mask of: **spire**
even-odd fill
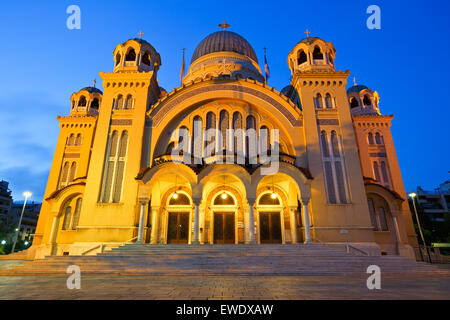
[[[93,86],[95,89],[96,85],[96,79],[94,79],[93,82]]]
[[[222,24],[219,24],[218,27],[223,29],[224,32],[227,28],[230,28],[230,25],[225,22],[227,21],[223,20]]]
[[[183,53],[182,64],[181,68],[180,77],[180,82],[184,81],[183,80],[183,78],[185,70],[185,51],[186,49],[184,48],[182,49]]]
[[[307,36],[308,39],[309,37],[310,32],[311,33],[307,28],[305,32],[304,32]]]

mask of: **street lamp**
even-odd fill
[[[11,252],[12,253],[14,253],[16,244],[17,242],[18,236],[20,229],[21,224],[24,212],[27,201],[28,198],[31,197],[32,193],[28,191],[27,191],[23,193],[23,195],[25,198],[24,204],[22,210],[19,222],[18,227],[16,230],[16,233],[15,238]]]
[[[6,240],[2,240],[1,243],[1,245],[5,245],[7,243]]]
[[[415,198],[417,197],[417,194],[413,192],[412,192],[407,195],[412,199],[415,214],[417,223],[418,225],[420,235],[423,243],[426,249],[429,258],[430,264],[431,262],[431,257],[427,246],[425,241],[421,226],[415,202]]]

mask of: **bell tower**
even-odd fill
[[[328,214],[316,217],[315,224],[316,228],[344,225],[349,222],[361,226],[370,226],[370,221],[362,174],[358,154],[358,149],[355,134],[352,128],[352,120],[346,92],[346,85],[350,71],[337,71],[335,65],[335,59],[336,51],[332,43],[317,37],[310,37],[307,30],[307,37],[299,42],[288,55],[288,64],[292,74],[291,86],[299,96],[302,108],[304,123],[303,129],[305,138],[307,165],[314,178],[312,183],[313,197],[316,201],[312,203],[313,211],[328,211]],[[343,235],[336,231],[335,237],[345,239]],[[368,231],[367,238],[372,237]]]

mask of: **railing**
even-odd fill
[[[353,250],[366,256],[369,256],[369,253],[352,245],[348,243],[330,243],[324,242],[316,238],[312,238],[313,241],[318,242],[321,244],[332,246],[342,246],[346,248],[346,252],[349,253]]]
[[[450,246],[438,246],[440,247],[432,246],[420,246],[418,247],[414,247],[416,258],[417,261],[430,263],[435,264],[450,264]]]
[[[100,243],[102,244],[95,245],[94,247],[90,248],[87,250],[81,253],[82,256],[86,255],[87,253],[92,252],[92,251],[97,249],[100,248],[100,253],[103,253],[105,245],[107,245],[104,243]],[[138,237],[136,236],[126,241],[121,243],[117,243],[118,245],[122,245],[130,243],[133,241],[137,240]],[[110,244],[117,244],[115,243],[107,243]]]

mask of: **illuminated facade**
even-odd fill
[[[412,246],[417,243],[390,131],[392,116],[380,115],[378,94],[363,86],[346,89],[349,72],[335,70],[335,48],[331,43],[315,37],[304,38],[291,50],[287,60],[292,73],[292,82],[280,92],[266,85],[254,50],[242,36],[224,29],[210,35],[199,44],[180,87],[168,92],[158,86],[157,75],[162,59],[153,46],[143,39],[132,39],[118,45],[113,53],[115,67],[111,73],[101,73],[104,91],[91,86],[72,94],[70,115],[58,117],[60,132],[31,252],[34,256],[91,254],[129,242],[149,244],[210,244],[221,243],[240,244],[347,243],[374,256],[382,252],[414,257]],[[270,145],[278,169],[272,174],[264,174],[265,163],[252,164],[249,158],[251,146],[261,151],[262,140]],[[182,156],[197,161],[181,164],[174,162],[173,153],[181,143],[187,146]],[[257,136],[228,134],[227,129],[253,130]],[[181,127],[192,134],[192,141],[175,135]],[[214,135],[194,141],[194,131],[202,138],[212,131]],[[258,139],[263,131],[278,134]],[[243,158],[244,163],[226,162]]]

